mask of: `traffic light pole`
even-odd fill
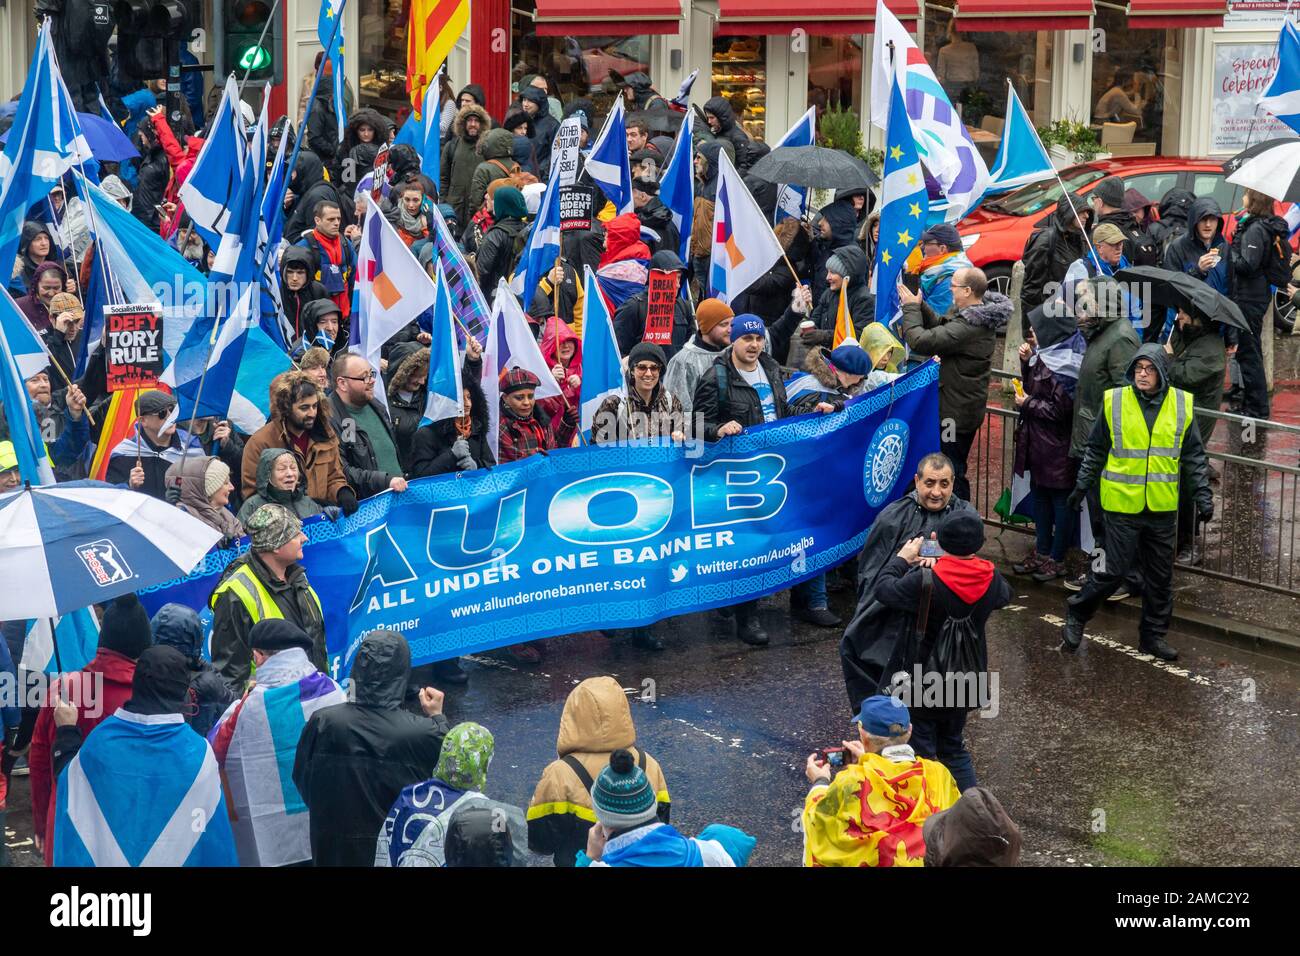
[[[274,0],[271,10],[257,42],[256,47],[260,49],[265,40],[267,34],[278,13],[281,0]],[[240,83],[239,92],[242,100],[245,87],[253,68],[251,63],[246,69],[243,77]],[[278,51],[272,57],[278,56]]]

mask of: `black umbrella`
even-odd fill
[[[1278,201],[1287,202],[1300,201],[1300,138],[1272,139],[1249,147],[1222,164],[1229,183],[1253,189]]]
[[[879,178],[864,161],[841,150],[815,146],[778,147],[754,164],[749,173],[757,177],[775,183],[818,188],[848,189],[873,187],[879,183]]]
[[[686,115],[684,112],[664,108],[662,109],[653,109],[631,114],[630,119],[634,117],[641,120],[645,121],[651,132],[670,135],[675,135]]]
[[[1215,322],[1245,331],[1250,331],[1242,313],[1236,304],[1201,280],[1190,275],[1150,266],[1133,266],[1116,272],[1114,277],[1122,282],[1149,284],[1150,294],[1139,293],[1138,298],[1155,306],[1179,309],[1208,322]]]

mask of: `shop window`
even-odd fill
[[[957,31],[950,11],[927,4],[924,52],[942,86],[969,126],[980,128],[985,117],[1005,119],[1008,79],[1031,116],[1037,112],[1039,98],[1046,100],[1052,37],[1050,31]]]
[[[538,36],[531,13],[515,7],[512,11],[512,93],[517,94],[519,84],[526,75],[535,74],[547,77],[549,93],[564,105],[577,97],[593,100],[598,117],[607,115],[619,93],[619,79],[636,72],[651,74],[650,35]],[[598,127],[593,126],[590,133],[594,138]],[[635,106],[628,104],[629,111],[635,111]]]
[[[818,117],[828,108],[851,111],[861,116],[860,101],[863,55],[863,40],[861,36],[813,36],[808,39],[808,105],[817,107]]]
[[[1092,83],[1093,125],[1100,132],[1103,123],[1137,123],[1133,143],[1154,143],[1156,154],[1177,152],[1179,125],[1178,105],[1181,99],[1182,32],[1178,30],[1131,30],[1126,14],[1098,6],[1094,23],[1096,29],[1103,31],[1105,51],[1093,53]]]
[[[765,140],[767,84],[766,53],[767,37],[739,37],[722,36],[714,38],[712,62],[712,95],[726,97],[746,132],[755,140]]]
[[[359,41],[356,45],[359,73],[359,106],[372,108],[393,119],[401,121],[410,110],[410,102],[406,88],[406,31],[408,15],[406,4],[400,0],[370,0],[361,5],[358,19]],[[347,54],[352,55],[353,42],[349,36]]]

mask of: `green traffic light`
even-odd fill
[[[269,51],[265,47],[254,45],[246,49],[238,62],[239,67],[244,70],[255,70],[264,68],[270,64],[271,58]]]

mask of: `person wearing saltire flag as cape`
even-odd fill
[[[802,816],[805,866],[914,867],[924,866],[925,846],[922,827],[927,818],[954,805],[961,796],[954,779],[942,762],[917,757],[910,743],[912,728],[909,710],[899,699],[883,694],[865,698],[856,717],[861,753],[849,764],[850,752],[846,747],[846,767],[836,772],[814,754],[807,759],[806,772],[811,788],[806,796]]]
[[[131,699],[93,730],[59,772],[53,834],[54,866],[109,867],[162,866],[238,866],[238,859],[216,759],[209,744],[188,726],[183,715],[189,705],[189,669],[184,656],[174,648],[154,645],[139,655],[133,676]],[[66,759],[81,739],[74,727],[67,745],[59,745],[60,759]]]
[[[242,866],[282,866],[311,860],[309,811],[291,777],[298,744],[307,720],[319,709],[346,702],[346,695],[331,678],[316,669],[307,656],[313,641],[299,626],[280,618],[259,621],[250,631],[250,644],[256,666],[256,682],[242,699],[232,704],[208,734],[221,773],[224,790],[232,810],[234,839]]]

